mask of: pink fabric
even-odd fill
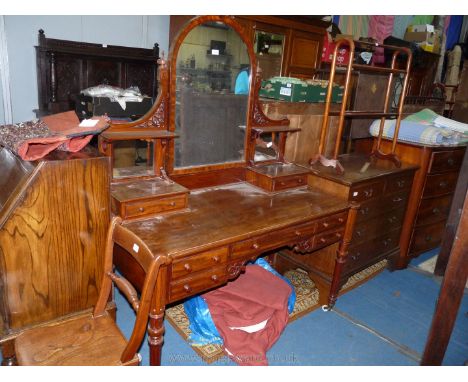
[[[292,289],[285,281],[257,265],[246,266],[246,272],[237,279],[223,287],[203,295],[207,303],[213,320],[224,341],[224,348],[234,355],[228,355],[237,363],[241,365],[268,365],[266,353],[277,340],[287,324],[289,316],[288,311],[288,299]],[[264,328],[251,334],[238,329],[231,329],[231,327],[242,327],[256,324],[268,320]]]
[[[368,36],[376,39],[379,43],[383,43],[384,39],[389,36],[392,35],[394,23],[395,16],[390,16],[386,15],[382,16],[377,15],[369,16],[369,21]]]

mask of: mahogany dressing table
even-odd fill
[[[347,257],[347,248],[352,235],[358,204],[306,185],[309,169],[284,161],[284,143],[289,130],[288,120],[273,121],[264,115],[258,101],[258,86],[260,79],[251,40],[233,17],[219,16],[201,16],[193,19],[182,29],[170,51],[168,62],[160,60],[160,93],[151,110],[142,119],[129,123],[113,124],[100,138],[100,150],[110,157],[114,156],[114,145],[124,138],[145,140],[150,143],[146,166],[130,169],[113,168],[111,187],[112,212],[123,217],[125,226],[141,238],[154,254],[167,257],[167,264],[160,271],[149,319],[148,332],[151,365],[160,365],[164,331],[164,314],[166,305],[225,284],[239,275],[247,262],[276,249],[287,247],[304,254],[338,243],[335,265],[336,278],[332,283],[327,308],[334,306],[339,287],[339,275]],[[241,67],[247,64],[250,69],[249,95],[239,95],[230,110],[226,105],[210,112],[208,107],[183,110],[198,102],[181,102],[188,97],[207,97],[211,94],[218,99],[224,94],[233,99],[234,81],[227,83],[211,82],[218,72],[230,71],[233,79]],[[124,249],[116,248],[115,265],[135,285],[142,285],[144,275],[142,269]],[[216,154],[214,163],[201,163],[201,156],[182,156],[181,149],[190,146],[190,150],[206,152],[224,150],[224,156]],[[215,125],[204,128],[202,123],[192,124],[184,115],[201,118]],[[193,125],[200,129],[187,140],[183,133]],[[236,108],[243,98],[246,108]],[[246,111],[245,115],[239,115],[239,110]],[[179,166],[183,157],[184,167]],[[211,48],[214,40],[217,48]]]

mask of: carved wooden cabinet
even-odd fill
[[[396,167],[388,161],[374,161],[362,172],[370,158],[360,155],[348,154],[340,156],[340,161],[345,169],[344,174],[340,175],[331,167],[324,167],[316,164],[311,167],[312,173],[309,177],[309,186],[318,188],[360,204],[355,227],[348,251],[348,261],[344,266],[340,281],[342,286],[349,278],[362,270],[385,259],[399,255],[399,240],[405,213],[411,189],[416,166],[403,164],[401,168]],[[306,270],[319,287],[321,301],[326,301],[332,278],[334,265],[330,260],[330,254],[333,248],[327,248],[307,258],[289,251],[281,251],[279,262],[290,262]]]
[[[24,162],[6,149],[0,149],[0,258],[0,344],[7,336],[12,336],[21,329],[92,308],[97,299],[102,275],[105,241],[110,214],[109,209],[109,159],[99,154],[91,147],[77,153],[56,152],[37,162]]]
[[[394,265],[397,269],[406,267],[411,259],[427,251],[440,246],[450,208],[453,195],[466,147],[432,146],[413,143],[397,142],[396,152],[403,162],[412,163],[421,167],[415,174],[414,185],[409,196],[409,203],[407,211],[404,217],[403,229],[400,241],[401,252]],[[387,140],[382,140],[382,147],[387,150],[391,143]]]

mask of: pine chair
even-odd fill
[[[24,331],[15,339],[15,348],[18,364],[38,366],[43,365],[88,365],[92,366],[109,365],[140,365],[141,358],[137,351],[145,334],[149,315],[152,298],[158,275],[160,266],[166,263],[166,258],[161,256],[154,256],[145,244],[133,233],[121,225],[121,219],[117,217],[112,220],[107,236],[103,278],[100,291],[96,305],[92,313]],[[137,313],[133,331],[128,342],[106,309],[113,283],[119,288]],[[128,280],[115,274],[113,270],[113,249],[115,243],[126,249],[141,266],[146,273],[140,300],[135,289]]]

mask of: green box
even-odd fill
[[[315,103],[326,102],[327,87],[322,84],[307,84],[307,83],[297,79],[291,79],[298,83],[285,81],[271,80],[262,81],[262,85],[259,91],[259,96],[262,97],[293,102],[306,102]],[[343,96],[343,86],[334,85],[332,92],[332,102],[337,103],[341,103]]]

